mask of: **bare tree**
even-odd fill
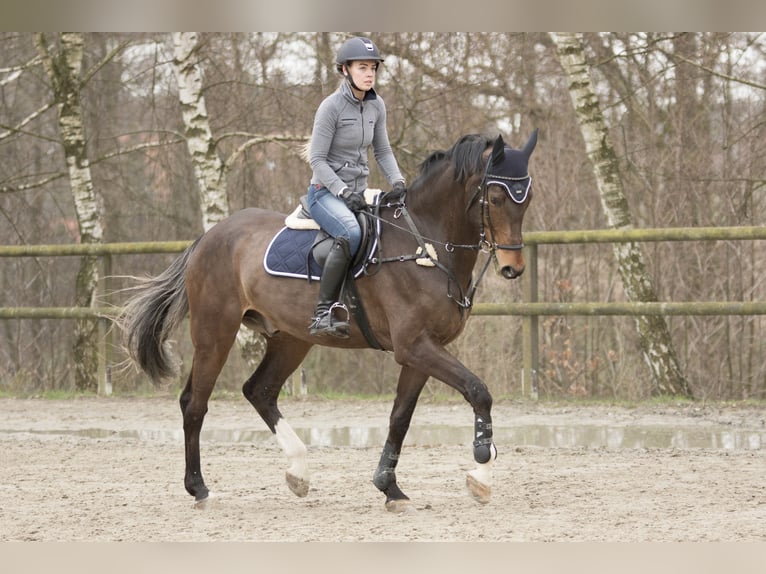
[[[178,84],[180,101],[184,124],[184,133],[196,176],[203,222],[203,230],[206,231],[230,214],[227,195],[227,173],[230,162],[222,162],[212,131],[203,92],[203,74],[199,56],[199,38],[196,32],[174,32],[172,36],[174,48],[174,67]],[[239,330],[237,338],[242,355],[252,367],[257,365],[264,351],[263,339],[244,327]]]
[[[36,44],[45,69],[51,81],[54,98],[58,112],[58,121],[80,233],[80,242],[85,243],[101,243],[103,236],[103,200],[94,188],[87,153],[85,131],[80,100],[80,95],[83,83],[82,66],[84,41],[81,33],[61,33],[58,37],[58,48],[43,34],[36,34]],[[81,390],[95,390],[98,385],[98,322],[93,320],[77,320],[73,348],[76,387]],[[94,306],[99,273],[98,260],[95,256],[84,256],[81,260],[76,285],[76,305],[83,307]]]
[[[174,49],[174,63],[184,124],[184,134],[196,176],[202,209],[203,228],[204,232],[229,215],[229,210],[226,192],[226,172],[218,154],[211,130],[203,92],[202,72],[198,57],[197,34],[192,32],[172,33]]]
[[[95,33],[85,34],[79,94],[92,186],[104,198],[103,242],[191,239],[226,211],[254,205],[287,213],[305,191],[311,169],[298,157],[301,139],[308,135],[317,104],[340,82],[334,68],[334,51],[349,33],[200,33],[192,50],[204,105],[208,130],[193,150],[188,143],[203,132],[187,131],[184,113],[197,114],[194,96],[182,105],[171,34]],[[619,181],[635,227],[759,225],[766,214],[764,162],[766,139],[764,80],[758,64],[766,55],[766,35],[759,33],[618,32],[583,35],[590,76],[618,163]],[[542,136],[534,161],[535,200],[525,220],[526,231],[590,229],[606,226],[600,193],[552,37],[546,33],[406,33],[371,33],[387,59],[376,81],[388,109],[389,136],[410,182],[430,151],[446,148],[464,133],[503,134],[512,146],[535,126]],[[39,244],[81,241],[57,107],[34,33],[0,32],[0,243]],[[658,388],[648,381],[641,339],[630,317],[555,316],[541,323],[541,393],[642,398]],[[695,316],[666,318],[683,373],[697,397],[714,398],[762,398],[766,390],[766,317]],[[764,300],[766,241],[658,242],[641,247],[655,293],[665,300]],[[0,387],[34,391],[74,387],[74,321],[10,320],[0,322]],[[619,263],[609,244],[579,245],[542,245],[538,259],[540,299],[551,301],[601,301],[624,295]],[[454,350],[501,394],[517,393],[521,338],[517,317],[486,317],[470,321]],[[78,267],[67,257],[0,259],[0,306],[74,305]],[[393,391],[383,355],[315,350],[305,364],[313,389],[350,392]],[[113,257],[112,275],[154,274],[167,266],[172,254]],[[520,287],[487,275],[478,301],[500,303],[523,298]],[[202,216],[200,190],[223,190],[224,205]],[[44,36],[51,61],[61,65],[61,34]],[[226,386],[249,374],[249,366],[234,356]],[[144,385],[143,379],[124,377],[118,387],[127,390]],[[322,377],[330,361],[339,378]],[[190,345],[180,336],[178,349],[184,357]],[[373,163],[370,185],[382,185]],[[110,289],[129,284],[115,276]],[[376,377],[358,377],[360,368]]]
[[[618,161],[610,140],[607,127],[596,95],[591,84],[588,65],[584,53],[581,35],[573,33],[558,33],[553,35],[559,59],[567,77],[570,94],[579,122],[587,153],[593,165],[602,204],[609,227],[616,229],[630,229],[633,225],[627,201],[623,192]],[[643,355],[651,374],[655,393],[691,396],[691,391],[680,369],[667,324],[662,316],[639,316],[636,320]],[[657,301],[656,295],[651,278],[647,272],[640,247],[635,243],[617,243],[613,249],[627,296],[634,301]]]

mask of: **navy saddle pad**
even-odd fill
[[[300,230],[283,227],[274,237],[267,248],[264,258],[264,268],[271,275],[314,280],[320,280],[322,269],[310,253],[318,232],[316,229]],[[354,276],[358,277],[364,271],[363,260],[354,270]]]
[[[317,230],[297,230],[284,227],[275,235],[268,247],[264,259],[264,268],[271,275],[308,279],[310,274],[311,279],[316,280],[320,278],[322,269],[309,253],[317,234]]]

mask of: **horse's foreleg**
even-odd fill
[[[419,396],[429,376],[405,365],[401,370],[398,383],[396,397],[390,417],[388,436],[377,468],[373,476],[373,484],[386,495],[386,509],[392,512],[399,513],[409,509],[409,499],[400,489],[397,483],[395,471],[405,436],[409,428],[412,416]]]
[[[491,416],[492,398],[487,386],[442,346],[425,337],[423,337],[406,345],[399,345],[396,350],[397,359],[401,364],[418,365],[418,369],[456,389],[470,404],[474,412],[474,431],[473,454],[478,467],[467,474],[466,485],[471,495],[482,504],[490,501],[492,480],[492,465],[497,453],[492,437],[492,420]]]
[[[486,386],[481,380],[455,360],[463,368],[458,370],[460,376],[457,384],[448,383],[459,391],[473,407],[474,413],[474,429],[473,452],[477,467],[466,475],[466,487],[473,498],[484,505],[490,501],[493,474],[492,466],[497,456],[497,451],[493,441],[493,436],[491,412],[492,398]]]
[[[492,425],[491,420],[486,420],[476,413],[474,427],[474,457],[477,463],[477,468],[468,473],[466,479],[466,485],[470,494],[480,503],[485,504],[489,502],[491,494],[492,474],[492,465],[497,456],[497,451],[492,439]]]
[[[286,474],[286,481],[291,491],[300,497],[306,496],[309,489],[309,474],[306,459],[307,451],[305,445],[282,416],[277,405],[279,393],[286,379],[302,362],[312,345],[280,333],[268,339],[266,352],[259,366],[243,387],[243,393],[272,431],[288,459],[289,464]]]

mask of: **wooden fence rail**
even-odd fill
[[[523,302],[475,304],[472,314],[478,316],[508,315],[521,316],[523,323],[523,347],[522,392],[537,396],[538,334],[538,316],[550,315],[634,316],[643,315],[766,315],[766,302],[757,301],[691,302],[595,302],[575,303],[539,302],[537,280],[538,246],[548,244],[572,244],[683,241],[766,240],[766,226],[745,227],[715,227],[609,230],[551,231],[526,232],[524,237],[527,269],[523,277]],[[179,253],[192,243],[188,240],[184,241],[54,245],[0,245],[0,257],[48,257],[93,255],[104,258],[105,276],[111,267],[111,255]],[[95,318],[108,320],[120,311],[115,307],[84,308],[76,307],[0,307],[0,319],[72,319]]]
[[[634,303],[630,302],[598,303],[558,303],[540,302],[534,303],[516,302],[514,303],[479,303],[474,306],[471,315],[476,316],[517,316],[528,317],[554,315],[559,316],[633,316],[648,315],[683,316],[728,315],[737,316],[766,315],[766,302],[652,302]],[[98,307],[94,308],[72,307],[0,307],[0,319],[94,319],[115,317],[120,311],[120,307]]]

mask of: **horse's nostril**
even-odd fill
[[[517,278],[522,275],[524,269],[517,270],[510,266],[504,266],[501,270],[502,276],[507,279],[513,279]]]

